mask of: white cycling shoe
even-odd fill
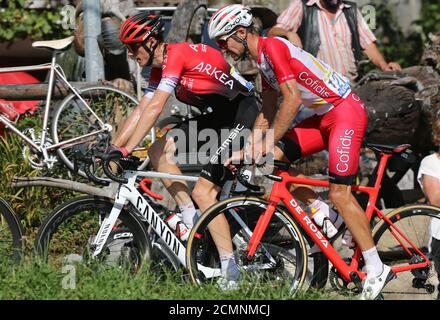
[[[360,300],[374,300],[380,293],[384,287],[388,282],[397,276],[392,272],[390,267],[386,265],[383,265],[383,269],[381,274],[377,276],[368,277],[368,273],[364,281],[363,286],[363,290],[360,296]]]

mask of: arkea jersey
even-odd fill
[[[298,88],[301,93],[302,102],[305,107],[312,109],[314,113],[320,115],[325,113],[342,102],[348,97],[351,91],[349,80],[335,71],[326,63],[316,58],[312,55],[282,38],[276,37],[270,38],[260,37],[258,44],[258,66],[261,72],[263,80],[263,90],[271,89],[279,90],[279,85],[289,80],[296,80]]]
[[[185,103],[200,107],[206,107],[206,102],[203,95],[220,95],[233,100],[240,93],[248,95],[253,91],[253,84],[247,81],[232,67],[227,62],[219,51],[211,47],[204,44],[178,43],[176,44],[166,44],[162,69],[152,68],[150,74],[149,86],[146,91],[147,94],[153,92],[157,89],[170,93],[175,90],[176,98]]]

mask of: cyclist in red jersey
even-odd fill
[[[197,141],[196,146],[197,150],[187,150],[195,142],[188,139],[199,139],[190,136],[192,128],[199,130],[214,129],[219,133],[220,129],[228,128],[224,142],[209,135],[209,150],[215,150],[208,155],[200,177],[193,190],[192,196],[202,212],[215,203],[218,194],[226,180],[232,178],[232,174],[222,163],[228,158],[231,147],[238,146],[232,142],[243,140],[243,145],[247,128],[249,133],[260,110],[253,92],[253,85],[240,76],[226,61],[220,52],[204,44],[179,43],[175,44],[164,44],[162,32],[163,24],[161,17],[140,13],[127,19],[121,27],[120,38],[129,50],[130,54],[142,67],[146,66],[150,67],[149,85],[141,102],[128,118],[115,141],[112,152],[119,152],[125,157],[138,145],[155,124],[173,90],[180,101],[198,107],[203,115],[184,122],[176,128],[184,131],[186,138],[185,149],[176,151],[197,152],[202,142],[206,146],[206,141]],[[224,217],[219,219],[210,227],[211,233],[218,248],[222,267],[222,275],[228,285],[229,280],[234,281],[239,274],[233,255],[228,223]],[[173,157],[181,140],[170,139],[168,134],[153,144],[149,151],[152,164],[156,171],[182,174]],[[185,224],[191,228],[197,216],[187,186],[183,181],[163,180],[164,185],[176,201],[182,211]]]
[[[252,15],[249,9],[239,4],[222,7],[211,18],[208,27],[210,37],[216,40],[220,48],[237,60],[249,55],[258,65],[263,79],[263,106],[254,126],[254,134],[248,139],[245,154],[257,163],[265,153],[274,150],[275,158],[293,161],[305,156],[327,149],[329,153],[330,199],[339,211],[352,235],[361,249],[365,262],[367,274],[360,299],[373,299],[377,297],[384,286],[394,276],[390,268],[382,263],[373,240],[367,217],[351,193],[351,186],[358,169],[361,143],[367,127],[367,112],[360,98],[351,92],[349,80],[336,72],[328,65],[282,38],[265,38],[256,34],[252,26]],[[257,138],[256,129],[273,129],[273,139]],[[292,128],[291,126],[300,109],[312,115]],[[277,109],[278,90],[283,96],[283,100]]]

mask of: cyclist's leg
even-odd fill
[[[323,116],[321,125],[324,135],[328,137],[330,188],[329,198],[339,211],[362,251],[370,250],[374,245],[368,220],[364,212],[356,201],[351,192],[351,186],[354,181],[359,166],[360,148],[367,124],[367,116],[365,108],[361,104],[353,102],[344,102]],[[352,233],[356,231],[356,236]]]
[[[324,115],[321,122],[321,127],[324,135],[328,137],[330,188],[329,198],[337,208],[362,252],[364,259],[367,273],[361,299],[375,299],[384,286],[392,276],[391,269],[383,264],[379,256],[373,240],[371,230],[368,219],[351,193],[351,186],[356,176],[359,166],[360,149],[368,122],[366,109],[358,97],[352,94],[345,101]]]
[[[176,151],[176,147],[172,138],[168,138],[165,136],[155,142],[149,149],[149,154],[153,168],[159,172],[181,175],[182,173],[175,160],[174,157]],[[190,196],[188,187],[185,181],[179,180],[161,179],[165,187],[180,208],[189,207],[192,203]]]
[[[288,131],[280,141],[275,149],[275,158],[279,159],[283,157],[289,161],[293,162],[301,158],[315,153],[324,150],[326,145],[319,127],[322,116],[314,116],[306,119],[293,128]],[[290,191],[294,197],[307,205],[312,210],[316,213],[320,211],[315,217],[319,224],[323,224],[323,219],[329,218],[333,225],[338,228],[342,225],[343,221],[341,217],[323,201],[323,200],[310,186],[296,185],[290,185]],[[289,172],[292,176],[305,177],[292,167]],[[328,234],[331,236],[337,231],[333,228],[333,232]],[[318,249],[317,245],[311,253]]]
[[[202,213],[217,202],[217,196],[226,181],[232,179],[232,172],[222,164],[229,158],[231,152],[241,149],[252,127],[259,110],[255,97],[239,96],[232,102],[233,106],[229,106],[230,111],[235,110],[235,117],[231,117],[231,113],[227,114],[224,110],[218,110],[223,113],[215,115],[216,121],[209,124],[212,126],[216,123],[221,123],[225,121],[218,121],[226,118],[226,125],[231,128],[226,136],[220,138],[218,147],[215,155],[210,155],[209,163],[203,168],[201,175],[193,191],[192,195],[199,207]],[[224,215],[219,215],[209,224],[208,228],[216,246],[220,256],[222,276],[227,280],[235,281],[238,277],[240,273],[237,266],[233,252],[232,242],[229,225]]]
[[[319,116],[313,116],[303,121],[293,128],[290,129],[279,142],[275,149],[274,155],[275,159],[293,163],[305,156],[324,150],[325,146],[321,133],[318,128],[319,122]],[[312,204],[318,197],[318,196],[311,186],[291,184],[289,190],[295,198],[308,205]],[[296,177],[305,178],[296,168],[290,167],[289,174]]]
[[[199,208],[203,215],[206,210],[217,202],[217,196],[226,180],[233,178],[231,172],[221,164],[208,164],[202,171],[201,176],[197,182],[192,194],[193,198],[199,207]],[[233,252],[232,240],[231,236],[230,227],[225,215],[221,214],[211,221],[208,228],[219,254],[221,265],[221,273],[223,278],[228,281],[235,281],[239,277],[240,272],[237,266]]]

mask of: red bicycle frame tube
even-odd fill
[[[260,216],[248,245],[248,258],[252,259],[266,229],[279,202],[282,201],[296,220],[319,247],[325,255],[337,269],[342,277],[348,282],[352,281],[350,274],[355,271],[359,276],[362,280],[366,274],[358,270],[358,261],[362,254],[358,246],[353,255],[351,264],[347,265],[340,255],[333,247],[325,236],[292,196],[287,187],[288,184],[305,185],[329,188],[330,182],[314,179],[293,177],[283,170],[277,173],[282,179],[282,181],[274,183],[269,199],[269,204],[265,212]],[[410,251],[392,229],[394,229],[412,248],[416,248],[417,253],[425,259],[425,262],[416,264],[395,266],[391,270],[396,273],[423,267],[429,265],[429,260],[412,243],[375,205],[378,197],[381,183],[385,170],[388,159],[393,155],[382,153],[380,159],[377,175],[374,187],[362,186],[352,186],[352,191],[358,192],[367,193],[369,197],[366,213],[368,220],[372,220],[373,212],[390,224],[390,230],[395,237],[405,250],[411,255]]]

